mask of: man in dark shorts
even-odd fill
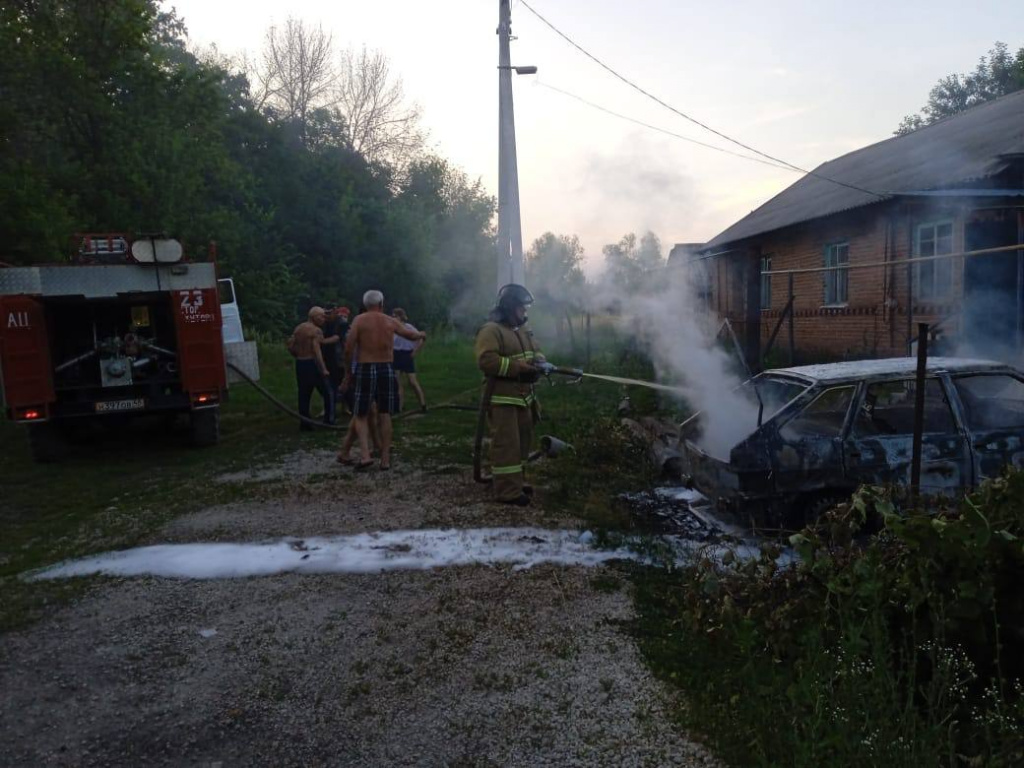
[[[383,294],[375,289],[364,293],[363,301],[366,311],[355,319],[351,325],[346,340],[346,379],[342,386],[352,387],[355,425],[361,450],[361,460],[356,466],[356,470],[365,470],[371,466],[368,434],[369,430],[368,418],[372,404],[377,404],[381,440],[380,449],[380,470],[390,470],[390,453],[392,438],[391,413],[399,411],[398,394],[393,365],[393,342],[395,334],[411,340],[423,340],[427,335],[423,332],[411,331],[394,318],[383,313]],[[356,365],[353,373],[351,366],[354,357]]]

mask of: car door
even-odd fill
[[[911,473],[916,382],[913,377],[894,380],[869,382],[864,383],[844,449],[847,476],[852,484],[893,484],[909,486]],[[949,396],[943,382],[938,377],[929,377],[925,383],[925,406],[922,442],[921,491],[926,494],[941,494],[954,493],[970,484],[973,473],[969,448],[953,412]]]
[[[974,484],[980,483],[982,479],[998,476],[1005,466],[1024,467],[1024,382],[1017,376],[1006,373],[979,374],[955,376],[952,382],[969,437],[973,456]]]
[[[825,488],[831,488],[843,485],[842,436],[857,387],[854,383],[826,388],[820,391],[809,393],[809,402],[777,427],[778,441],[772,441],[771,461],[775,477],[775,488],[778,493],[805,493]]]

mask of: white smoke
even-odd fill
[[[702,309],[688,268],[670,268],[667,285],[631,301],[627,309],[629,316],[626,321],[644,344],[660,378],[669,380],[681,388],[688,405],[695,411],[702,411],[700,446],[714,456],[727,460],[730,449],[756,429],[758,407],[748,390],[739,390],[742,380],[735,372],[737,359],[716,343],[717,318]]]

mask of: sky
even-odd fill
[[[998,39],[1015,50],[1024,45],[1024,4],[997,0],[885,0],[803,0],[700,2],[678,0],[528,0],[533,8],[589,52],[673,107],[746,144],[805,169],[890,136],[904,116],[919,111],[936,81],[948,73],[970,71]],[[539,73],[513,79],[524,244],[547,232],[578,235],[586,249],[585,269],[590,275],[601,271],[601,248],[630,232],[655,231],[667,248],[678,242],[704,242],[798,179],[799,174],[726,155],[616,118],[551,89],[559,89],[664,130],[739,152],[746,151],[684,120],[615,79],[552,32],[518,0],[512,0],[512,64],[538,66]],[[216,45],[222,54],[259,53],[267,27],[293,17],[324,26],[338,48],[366,46],[386,52],[409,97],[421,105],[429,146],[497,194],[498,149],[497,0],[380,0],[373,2],[306,0],[172,0],[195,45]]]

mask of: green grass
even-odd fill
[[[0,631],[23,625],[37,616],[45,605],[78,593],[86,582],[27,584],[17,577],[24,572],[65,559],[137,544],[171,519],[210,505],[245,498],[254,486],[211,482],[217,475],[271,462],[300,448],[332,448],[339,444],[341,432],[300,433],[293,419],[275,408],[249,385],[232,385],[229,400],[222,408],[220,445],[206,449],[191,448],[183,425],[170,435],[157,424],[140,423],[77,449],[69,459],[57,465],[38,465],[31,460],[25,428],[0,419],[0,585],[5,597],[0,610]],[[532,466],[530,475],[551,487],[550,505],[613,527],[621,519],[614,503],[615,493],[641,480],[643,462],[631,457],[612,416],[623,392],[617,386],[594,382],[571,386],[557,376],[553,387],[543,381],[537,386],[545,418],[537,427],[537,435],[552,434],[576,445],[576,452]],[[396,458],[443,473],[471,466],[477,412],[436,408],[425,415],[411,415],[396,422]],[[472,355],[472,339],[444,332],[433,334],[416,364],[430,406],[453,403],[477,407],[482,380]],[[261,383],[287,405],[296,402],[292,361],[279,343],[260,344]],[[642,363],[607,346],[594,350],[594,371],[642,375]],[[648,412],[656,406],[654,398],[644,391],[633,393],[635,403]],[[263,497],[281,490],[276,483],[261,483],[258,490]],[[582,361],[552,356],[553,362],[576,366]]]
[[[205,450],[190,447],[184,425],[168,434],[156,423],[141,422],[74,451],[69,459],[57,465],[38,465],[31,460],[25,428],[0,419],[0,585],[5,597],[0,610],[0,632],[21,626],[37,617],[46,605],[80,594],[90,581],[25,583],[18,574],[65,559],[138,544],[172,518],[212,505],[245,498],[255,486],[211,482],[217,475],[267,463],[301,448],[334,448],[342,438],[339,432],[300,433],[294,421],[245,384],[233,385],[221,415],[221,443]],[[563,378],[553,377],[555,387],[540,381],[538,391],[544,414],[536,435],[552,434],[576,446],[573,452],[531,465],[529,477],[551,489],[545,504],[553,511],[584,517],[598,527],[615,528],[627,522],[616,494],[646,482],[644,461],[618,427],[614,411],[624,392],[620,387],[594,381],[572,386]],[[472,339],[442,332],[433,335],[417,361],[421,382],[432,410],[426,415],[412,414],[396,422],[396,458],[439,472],[463,471],[471,465],[477,412],[436,407],[445,404],[478,406],[482,380],[472,355]],[[263,343],[260,349],[261,383],[285,403],[295,403],[293,363],[281,344]],[[608,346],[593,350],[593,371],[648,376],[641,359]],[[658,405],[651,392],[632,390],[633,402],[642,412],[653,412]],[[258,490],[261,497],[284,491],[279,483],[260,483]],[[551,355],[555,363],[580,366],[581,360]]]
[[[222,409],[220,445],[206,449],[191,448],[184,425],[168,434],[158,422],[143,421],[74,450],[70,459],[55,465],[36,464],[31,460],[25,428],[0,419],[0,587],[5,595],[0,611],[0,631],[19,626],[32,619],[45,604],[81,590],[81,584],[26,583],[17,578],[20,573],[67,558],[135,544],[172,518],[207,505],[239,499],[246,493],[243,486],[210,482],[216,475],[267,462],[302,447],[332,446],[338,437],[325,432],[301,435],[291,418],[274,408],[250,386],[232,385],[229,402]],[[262,384],[288,403],[295,402],[295,386],[291,362],[284,350],[271,345],[261,349]],[[264,497],[274,489],[260,488]]]

